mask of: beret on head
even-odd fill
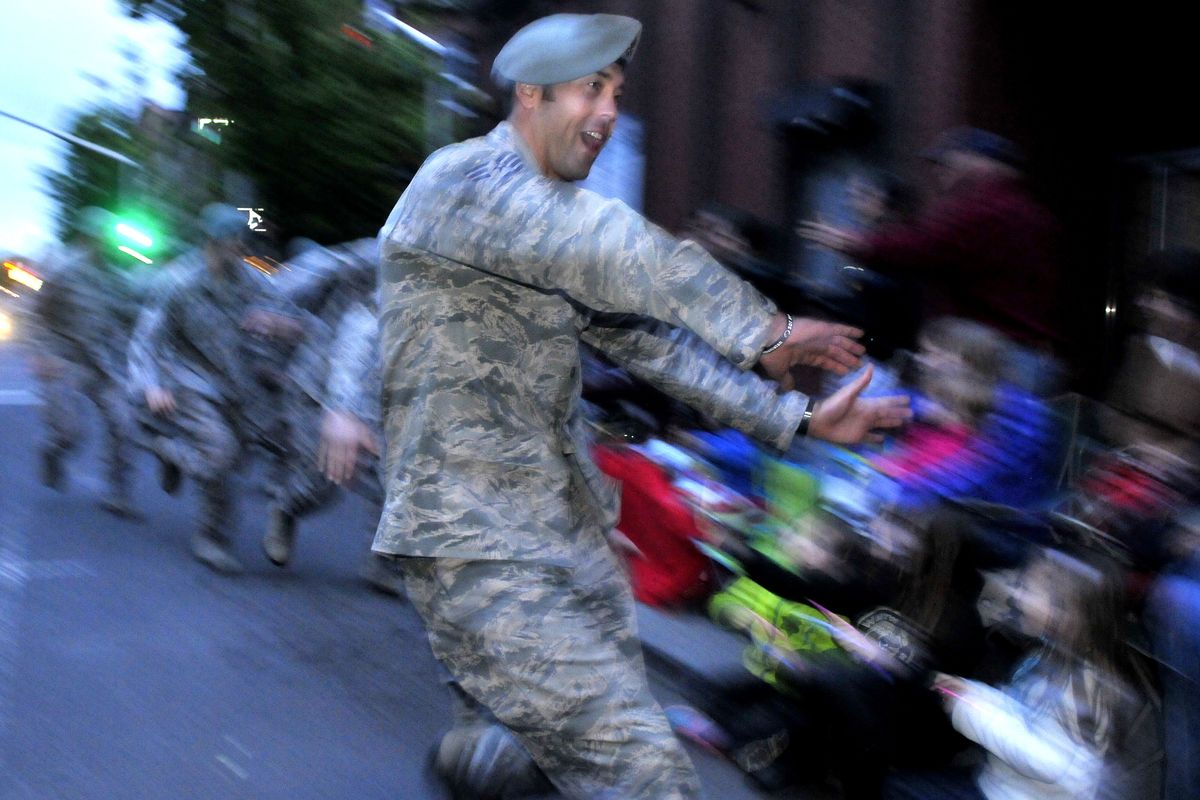
[[[494,62],[492,72],[494,79],[501,85],[516,83],[551,85],[571,81],[598,71],[621,59],[632,60],[642,28],[641,23],[630,17],[607,14],[555,14],[537,20],[522,28],[504,45]]]
[[[210,203],[202,209],[199,216],[201,230],[207,238],[217,240],[237,239],[248,229],[247,218],[245,213],[232,206],[220,203]]]

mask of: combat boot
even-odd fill
[[[268,529],[262,540],[262,545],[265,555],[271,563],[278,567],[284,567],[288,565],[293,553],[296,521],[294,516],[277,507],[272,507],[268,513]]]
[[[57,490],[62,490],[64,480],[63,459],[63,451],[56,448],[47,448],[41,451],[41,481],[44,486]]]
[[[435,750],[433,759],[436,772],[447,785],[456,800],[506,800],[542,795],[552,790],[552,785],[513,733],[502,725],[494,723],[486,726],[475,726],[453,729],[445,735]]]
[[[203,564],[218,573],[229,575],[237,574],[243,571],[243,566],[233,554],[228,541],[225,537],[210,531],[202,531],[194,536],[191,542],[191,550],[194,557]]]
[[[168,441],[164,437],[160,436],[155,438],[151,451],[155,456],[159,465],[159,477],[160,485],[164,492],[170,495],[176,494],[180,487],[182,479],[182,472],[179,466],[164,453]]]

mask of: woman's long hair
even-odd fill
[[[1052,704],[1061,724],[1075,739],[1099,751],[1118,744],[1131,698],[1122,669],[1126,614],[1123,575],[1113,560],[1087,552],[1071,553],[1045,547],[1036,554],[1027,570],[1043,570],[1054,614],[1049,623],[1034,670],[1045,681],[1039,695],[1022,698],[1034,713],[1045,713]]]

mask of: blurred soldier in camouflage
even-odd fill
[[[576,188],[613,132],[624,75],[642,26],[631,18],[606,15],[553,15],[526,26],[500,51],[493,70],[514,89],[511,116],[486,136],[441,149],[427,160],[397,204],[381,235],[381,314],[386,500],[374,547],[399,557],[410,600],[425,620],[432,649],[467,695],[513,734],[562,793],[571,798],[690,798],[700,794],[696,774],[648,689],[634,626],[632,594],[605,536],[616,522],[616,493],[592,463],[580,409],[580,342],[590,343],[639,378],[774,447],[785,448],[798,431],[837,441],[862,441],[873,428],[899,425],[908,414],[905,398],[861,399],[870,371],[822,403],[777,388],[747,370],[757,364],[778,380],[797,362],[844,372],[858,363],[860,332],[844,326],[792,318],[719,265],[694,243],[677,241],[624,205]],[[464,718],[443,740],[436,763],[464,797],[500,797],[506,777],[490,726]]]
[[[145,400],[144,424],[153,434],[149,446],[159,461],[163,489],[174,494],[184,474],[196,479],[201,493],[200,531],[191,539],[194,557],[216,571],[232,573],[242,569],[230,548],[233,477],[246,445],[265,438],[258,411],[267,388],[256,368],[255,354],[263,340],[295,340],[304,332],[301,316],[263,275],[244,262],[245,215],[231,207],[212,203],[201,212],[201,227],[206,239],[201,249],[183,257],[188,262],[168,267],[170,278],[140,316],[129,350],[131,389]]]
[[[79,443],[82,433],[81,396],[91,397],[99,409],[105,432],[103,449],[109,489],[101,507],[119,516],[137,516],[130,503],[132,415],[124,384],[126,348],[139,307],[139,294],[131,277],[110,264],[103,247],[116,222],[110,213],[91,206],[80,211],[78,240],[57,266],[53,266],[40,290],[30,298],[31,338],[36,348],[32,365],[41,387],[44,420],[48,435],[41,457],[42,483],[60,489],[64,480],[64,459]]]
[[[348,488],[379,508],[383,501],[379,454],[382,432],[376,299],[374,293],[350,305],[341,315],[331,338],[308,337],[291,371],[293,395],[285,411],[284,449],[272,487],[272,500],[263,547],[268,559],[279,567],[287,566],[293,554],[297,520],[320,507],[331,495],[335,485]],[[379,592],[399,596],[401,585],[390,559],[372,552],[362,575]],[[313,341],[324,342],[320,348],[311,347]]]

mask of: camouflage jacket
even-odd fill
[[[48,354],[117,379],[124,377],[125,352],[139,309],[142,294],[135,279],[125,272],[97,264],[84,249],[72,248],[58,264],[52,265],[40,290],[31,296],[28,317],[30,339]]]
[[[335,340],[347,314],[361,311],[365,305],[371,320],[372,356],[377,362],[377,278],[378,274],[377,243],[375,239],[361,239],[326,248],[316,247],[287,262],[276,277],[280,289],[291,302],[313,317],[307,337],[297,346],[288,366],[288,374],[294,388],[313,401],[327,407],[325,395],[331,368],[339,360],[333,353],[343,345]],[[374,415],[378,417],[378,392],[376,388],[372,400]],[[346,380],[344,373],[339,379]]]
[[[222,280],[213,279],[199,251],[192,251],[168,266],[155,297],[141,312],[130,344],[128,361],[131,392],[139,394],[155,386],[172,390],[189,389],[222,404],[242,405],[262,390],[255,368],[259,352],[270,347],[242,329],[243,320],[251,310],[260,309],[300,318],[304,317],[276,289],[269,278],[244,263]]]
[[[487,136],[441,149],[427,160],[397,204],[381,234],[381,339],[387,497],[374,547],[378,551],[408,555],[568,562],[616,521],[616,496],[587,454],[588,439],[580,409],[580,341],[590,343],[645,380],[778,448],[788,445],[807,401],[799,395],[775,396],[772,385],[745,371],[756,362],[775,311],[773,304],[715,262],[694,242],[679,242],[623,204],[542,176],[511,126],[503,122]],[[641,325],[608,327],[592,323],[599,313],[638,316]]]
[[[328,247],[315,247],[288,261],[276,278],[281,290],[296,306],[334,325],[351,304],[374,295],[377,286],[378,268],[378,244],[376,239],[359,239]]]
[[[382,419],[380,404],[381,386],[378,323],[374,304],[357,303],[349,308],[338,323],[328,354],[329,369],[321,404],[325,409],[349,412],[378,433],[381,429]]]

